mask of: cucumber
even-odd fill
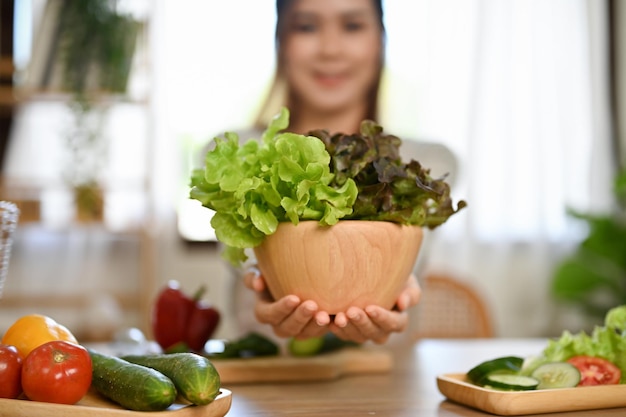
[[[300,339],[293,337],[289,339],[288,346],[288,350],[290,354],[294,356],[301,357],[311,356],[316,354],[323,348],[324,338],[320,336],[321,337],[312,337],[304,339]]]
[[[537,388],[540,382],[540,381],[532,377],[525,376],[514,374],[508,374],[492,373],[487,376],[484,381],[484,386],[501,390],[521,391],[524,390],[533,390]]]
[[[526,376],[532,376],[532,373],[540,366],[547,363],[552,362],[552,360],[548,360],[544,355],[537,355],[526,357],[520,371],[520,374]]]
[[[274,356],[279,354],[279,346],[267,337],[255,332],[250,332],[239,339],[227,341],[225,342],[223,351],[219,352],[211,352],[207,354],[208,357],[215,360],[227,358],[245,358],[263,356]]]
[[[551,389],[576,387],[580,381],[581,377],[580,371],[572,364],[565,362],[550,362],[539,366],[532,372],[532,377],[540,381],[537,389]]]
[[[153,369],[131,363],[116,357],[89,350],[93,366],[92,385],[99,393],[127,409],[138,411],[159,411],[167,409],[176,399],[177,393],[175,386],[171,380],[161,373]]]
[[[511,374],[519,372],[524,362],[524,359],[520,357],[510,356],[508,357],[501,357],[483,362],[471,369],[467,374],[468,379],[472,382],[478,385],[485,385],[485,380],[489,375],[496,374]]]
[[[323,337],[323,343],[322,347],[318,353],[323,353],[330,352],[341,349],[345,347],[357,347],[361,344],[351,341],[339,339],[335,334],[331,332],[327,332]]]
[[[165,375],[172,380],[179,394],[188,401],[197,405],[205,405],[210,403],[216,398],[220,391],[220,378],[219,374],[211,361],[207,358],[197,354],[189,352],[180,353],[145,355],[137,355],[123,356],[122,359],[135,364],[145,366],[153,369]]]
[[[348,346],[359,346],[359,344],[351,341],[345,341],[330,332],[322,336],[303,339],[290,338],[288,344],[288,352],[294,356],[310,356],[335,351]]]

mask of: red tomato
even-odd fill
[[[92,362],[88,351],[82,346],[60,340],[46,343],[34,349],[24,360],[22,370],[22,385],[24,393],[30,400],[64,404],[73,404],[77,402],[86,394],[90,387],[92,378]]]
[[[602,358],[582,355],[579,355],[566,360],[576,367],[581,372],[581,379],[578,386],[587,386],[600,385],[619,384],[621,377],[621,371],[616,365]]]
[[[4,344],[0,344],[0,398],[6,398],[13,399],[18,397],[22,392],[21,379],[22,359],[16,347]]]

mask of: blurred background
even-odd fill
[[[157,291],[170,279],[178,279],[190,293],[203,283],[209,288],[206,297],[224,313],[218,336],[229,337],[236,332],[232,302],[233,276],[221,257],[209,221],[211,215],[187,198],[189,173],[201,158],[200,151],[215,136],[250,125],[274,74],[275,0],[118,0],[0,0],[0,74],[1,198],[17,202],[22,210],[7,279],[0,301],[0,334],[19,316],[36,311],[51,315],[84,339],[104,340],[126,325],[149,330],[150,310]],[[471,285],[486,300],[498,337],[549,336],[594,326],[609,307],[626,302],[626,240],[623,184],[617,180],[626,160],[626,3],[620,0],[385,0],[387,40],[382,126],[406,140],[429,140],[447,145],[458,158],[459,168],[453,190],[454,200],[465,199],[470,206],[431,234],[432,244],[422,261],[428,270],[446,272]]]

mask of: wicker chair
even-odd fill
[[[422,284],[423,293],[417,308],[417,315],[414,334],[417,339],[430,338],[488,338],[494,336],[491,319],[486,306],[481,297],[470,286],[451,277],[439,274],[429,274]]]

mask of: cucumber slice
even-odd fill
[[[546,363],[553,362],[553,360],[549,360],[544,356],[538,353],[538,355],[526,357],[523,364],[521,368],[520,375],[528,376],[532,376],[532,373],[540,366]]]
[[[499,374],[497,373],[488,375],[485,380],[485,386],[501,390],[521,391],[529,390],[533,390],[537,388],[540,382],[540,381],[532,377],[523,376],[514,374]]]
[[[550,362],[539,366],[532,372],[532,377],[540,381],[537,389],[551,389],[576,387],[580,381],[581,377],[580,371],[572,364],[565,362]]]
[[[471,369],[467,374],[468,379],[472,382],[479,385],[484,385],[487,375],[499,373],[505,374],[518,373],[524,363],[524,359],[520,357],[508,356],[510,357],[501,357],[483,362]]]

